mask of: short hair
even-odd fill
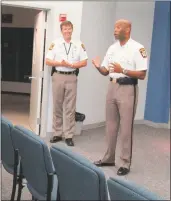
[[[73,24],[69,21],[65,21],[61,23],[60,26],[61,31],[62,29],[62,27],[65,26],[71,26],[73,30]]]

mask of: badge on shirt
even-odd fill
[[[55,45],[53,42],[49,48],[49,50],[52,50]]]
[[[84,44],[81,44],[81,48],[82,47],[85,52],[86,50]]]
[[[143,48],[139,49],[139,50],[143,58],[147,58],[147,54],[145,48]]]

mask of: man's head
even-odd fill
[[[62,22],[60,26],[62,35],[63,35],[64,39],[71,39],[72,34],[73,30],[73,24],[69,21],[65,21],[63,22]]]
[[[116,22],[114,28],[114,33],[115,39],[119,40],[120,41],[124,41],[130,37],[131,27],[131,22],[127,20],[122,19],[117,21]]]

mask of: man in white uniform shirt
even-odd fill
[[[76,69],[87,66],[87,61],[88,57],[84,45],[79,41],[75,41],[71,39],[72,34],[73,30],[73,25],[70,21],[62,22],[60,26],[63,37],[53,41],[50,47],[46,57],[46,63],[48,66],[55,67],[52,77],[53,102],[53,123],[54,135],[50,142],[52,143],[57,142],[62,140],[63,128],[63,122],[65,123],[65,141],[68,146],[74,146],[73,137],[75,130],[75,122],[76,100],[77,84]],[[65,116],[65,120],[63,121],[63,107],[64,105]]]
[[[120,157],[121,161],[120,167],[117,172],[118,175],[126,175],[130,170],[132,155],[132,143],[133,123],[136,109],[138,93],[138,79],[142,80],[145,78],[147,69],[147,55],[144,46],[134,40],[130,38],[131,28],[131,23],[127,20],[118,20],[115,24],[114,31],[114,35],[117,42],[110,46],[103,61],[100,66],[100,60],[97,56],[92,62],[99,72],[104,76],[109,75],[110,81],[106,101],[106,132],[108,144],[108,147],[103,159],[95,162],[95,165],[100,166],[115,166],[115,153],[118,132],[120,128],[121,146],[121,153]]]

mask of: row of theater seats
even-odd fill
[[[72,151],[64,145],[56,145],[49,148],[45,142],[37,135],[23,127],[19,126],[15,126],[5,118],[1,116],[2,156],[2,163],[7,172],[13,175],[13,186],[11,196],[11,200],[14,200],[16,192],[16,188],[18,185],[17,200],[21,200],[21,196],[23,185],[23,180],[26,180],[26,184],[28,189],[32,195],[33,200],[87,200],[161,200],[161,198],[145,189],[129,181],[113,178],[106,179],[102,170],[97,167],[84,157],[77,154]]]

